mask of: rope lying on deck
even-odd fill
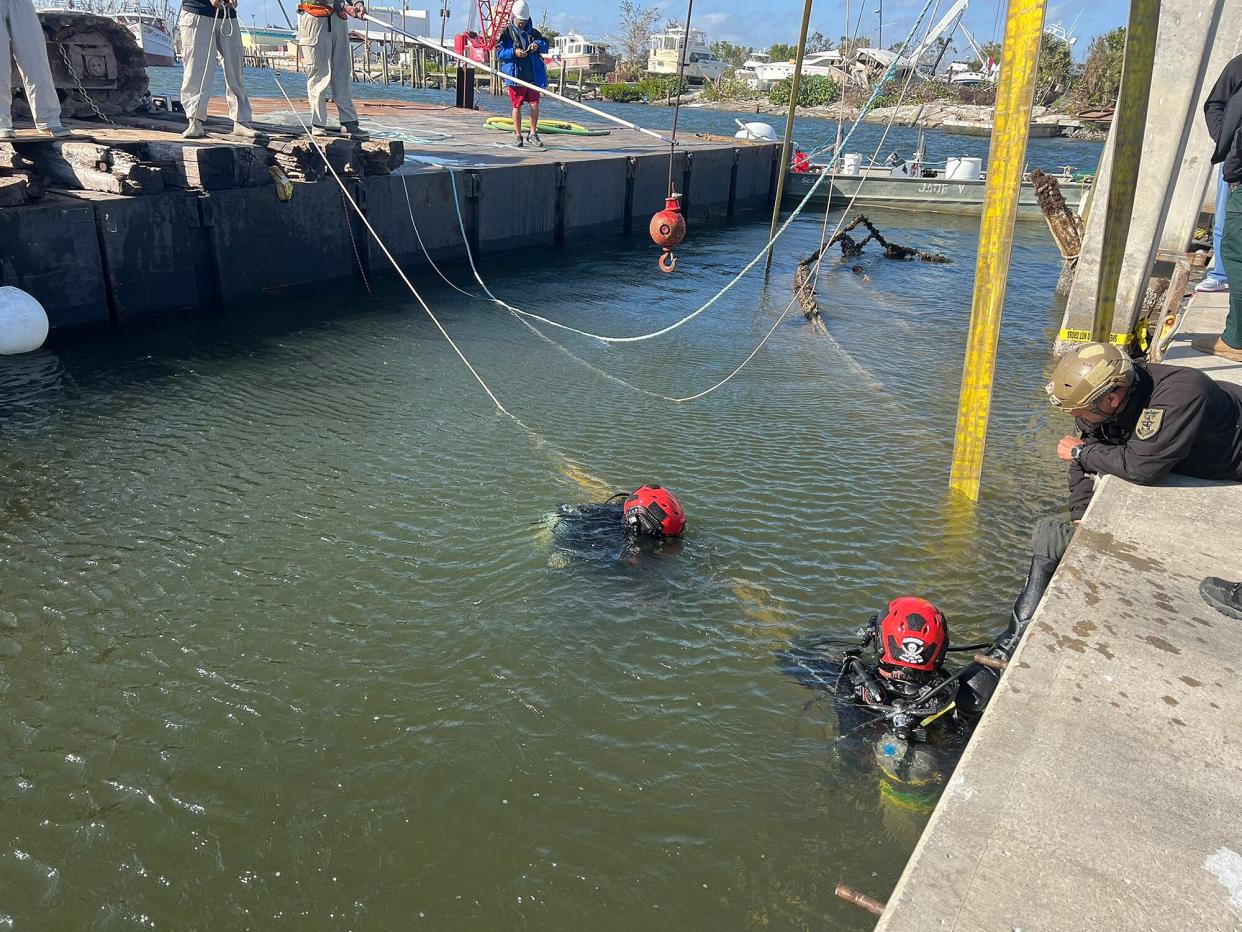
[[[816,270],[824,253],[834,245],[840,244],[842,256],[848,259],[860,255],[867,244],[873,240],[882,247],[886,258],[899,261],[916,258],[929,263],[944,264],[953,261],[947,256],[939,253],[925,252],[887,240],[865,215],[859,214],[811,254],[800,260],[794,274],[795,294],[808,321],[820,318],[820,312],[816,299]],[[865,227],[869,233],[858,243],[848,234],[860,225]]]

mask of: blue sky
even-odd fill
[[[695,0],[694,23],[711,37],[762,48],[773,42],[794,42],[797,38],[802,6],[801,0]],[[605,38],[618,30],[614,3],[553,0],[529,0],[536,22],[546,13],[550,23],[562,31],[576,29],[594,38]],[[1125,23],[1128,7],[1117,0],[1090,3],[1050,0],[1046,22],[1061,20],[1068,27],[1077,19],[1074,33],[1081,38],[1074,50],[1081,60],[1091,37]],[[903,40],[922,5],[921,0],[884,0],[884,45]],[[1003,25],[1003,10],[997,3],[979,1],[969,7],[965,22],[980,41],[999,40]],[[818,30],[834,39],[846,33],[844,0],[819,0],[812,11],[811,32]],[[253,11],[260,22],[284,23],[275,0],[241,0],[240,11],[246,17]],[[447,34],[464,29],[473,0],[450,0],[451,15]],[[860,31],[875,40],[879,0],[866,0]],[[666,17],[683,17],[686,4],[680,0],[664,0],[650,4],[659,7]],[[431,7],[433,28],[439,30],[439,0],[432,3],[410,0],[409,8]],[[400,0],[373,0],[375,6],[400,6]],[[857,17],[860,3],[851,0],[851,17]],[[295,3],[284,0],[286,9],[292,11]],[[959,38],[956,45],[965,52],[965,42]],[[942,10],[947,8],[951,0],[940,0]]]

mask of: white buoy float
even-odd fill
[[[777,135],[774,127],[767,123],[755,121],[751,122],[745,122],[739,119],[734,120],[741,129],[734,134],[737,139],[777,141]]]
[[[13,286],[0,286],[0,355],[12,355],[32,352],[43,346],[49,331],[49,322],[47,313],[39,301],[29,294]]]

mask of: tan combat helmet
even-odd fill
[[[1062,356],[1045,388],[1052,405],[1060,410],[1069,411],[1091,408],[1111,392],[1130,385],[1134,378],[1134,365],[1129,356],[1120,348],[1112,344],[1094,342],[1077,346]]]

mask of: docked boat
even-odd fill
[[[176,62],[174,39],[165,17],[152,5],[143,3],[128,3],[119,8],[111,17],[127,28],[135,37],[144,53],[145,61],[148,66],[173,66]]]
[[[558,68],[563,65],[569,71],[581,71],[587,74],[606,75],[616,69],[617,61],[616,57],[608,52],[605,44],[587,39],[577,32],[556,37],[545,59],[551,65]]]
[[[994,125],[991,121],[978,121],[949,119],[944,121],[937,128],[946,133],[982,137],[991,137]],[[1061,136],[1061,128],[1059,122],[1032,122],[1029,127],[1029,138],[1049,138]]]
[[[727,63],[717,58],[710,50],[705,32],[691,28],[687,46],[685,29],[671,22],[667,31],[649,37],[649,55],[646,69],[650,74],[672,76],[677,75],[683,54],[685,59],[684,77],[691,82],[717,81],[724,76],[729,67]]]
[[[853,197],[857,207],[886,207],[945,213],[981,213],[987,176],[978,157],[949,159],[943,168],[924,166],[917,160],[900,161],[896,164],[861,166],[861,156],[846,154],[836,164],[836,175],[823,180],[811,199],[819,205],[830,199],[830,206],[844,208]],[[814,164],[808,172],[789,172],[783,194],[787,200],[800,201],[814,186],[821,174],[832,171],[834,166]],[[1070,210],[1077,210],[1090,186],[1090,179],[1075,174],[1071,166],[1053,174]],[[1026,218],[1042,217],[1032,182],[1024,178],[1019,203],[1019,216]]]

